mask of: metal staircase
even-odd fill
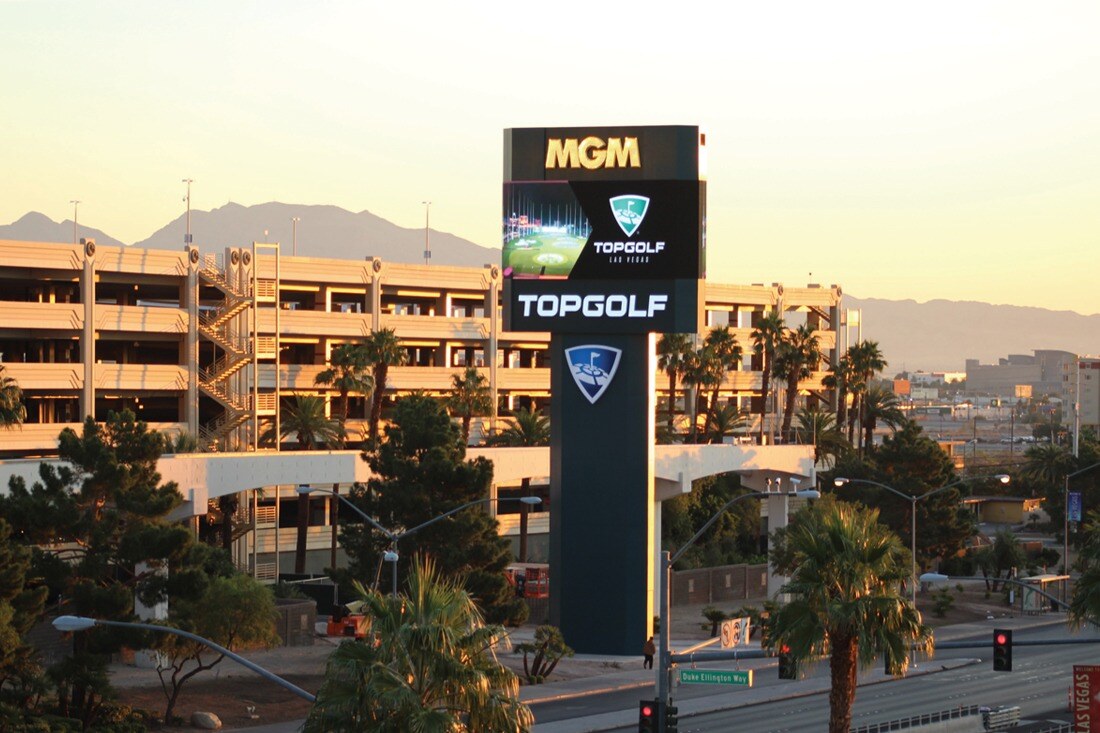
[[[251,392],[240,386],[241,380],[234,379],[244,367],[253,362],[252,340],[246,330],[234,325],[240,315],[255,305],[249,288],[241,289],[228,279],[215,258],[206,258],[198,272],[202,282],[217,289],[223,296],[221,303],[199,316],[198,335],[214,345],[220,354],[210,365],[198,369],[198,390],[219,404],[223,409],[223,414],[199,427],[199,438],[205,450],[212,451],[236,448],[232,440],[233,432],[254,418],[255,412]]]

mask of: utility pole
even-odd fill
[[[181,180],[187,185],[186,195],[184,200],[186,203],[186,227],[184,241],[185,245],[189,245],[192,243],[192,239],[190,221],[191,199],[191,185],[194,179],[186,178]]]
[[[296,257],[296,230],[297,224],[302,219],[299,217],[292,217],[292,255]]]
[[[425,220],[425,246],[424,253],[425,265],[429,265],[431,254],[430,250],[429,233],[430,209],[432,201],[423,201],[422,204],[426,205]]]
[[[73,243],[74,245],[78,243],[78,230],[77,217],[78,207],[81,202],[80,200],[71,200],[70,203],[74,205],[73,228]]]

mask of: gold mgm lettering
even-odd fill
[[[594,136],[589,136],[579,140],[575,138],[559,139],[548,139],[545,165],[545,169],[562,168],[581,168],[592,170],[603,168],[641,168],[640,153],[637,137],[610,138],[606,141]]]

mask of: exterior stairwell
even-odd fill
[[[248,335],[233,327],[233,320],[253,305],[252,296],[230,283],[214,263],[207,263],[198,271],[203,282],[216,288],[224,296],[222,302],[199,318],[198,334],[216,347],[222,353],[213,363],[198,370],[198,387],[200,392],[213,400],[223,408],[222,414],[199,427],[199,439],[207,451],[225,450],[233,432],[252,419],[254,415],[252,395],[246,391],[239,395],[232,378],[253,361],[252,343]]]

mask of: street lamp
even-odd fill
[[[78,207],[81,202],[80,200],[71,200],[70,203],[73,204],[74,209],[73,238],[73,245],[77,244],[78,240],[78,227],[77,223],[78,217]]]
[[[918,579],[918,571],[916,551],[916,508],[917,502],[923,500],[966,482],[984,478],[995,478],[1003,484],[1008,484],[1011,480],[1009,474],[998,474],[990,476],[973,476],[964,478],[921,495],[910,495],[885,484],[870,480],[841,477],[834,478],[834,485],[838,488],[850,483],[861,483],[877,486],[911,502],[911,548],[912,560],[911,597],[912,605],[916,610],[916,590]]]
[[[396,546],[402,539],[424,528],[467,508],[480,504],[507,501],[518,501],[526,505],[539,505],[543,500],[537,496],[484,498],[468,502],[402,532],[394,532],[386,528],[348,499],[328,489],[316,488],[306,485],[299,485],[296,489],[299,494],[307,495],[314,492],[326,493],[334,496],[355,511],[358,515],[383,534],[391,542],[391,548],[384,553],[383,560],[392,564],[392,595],[397,596],[397,564],[400,557]]]
[[[186,203],[186,216],[185,235],[184,242],[186,246],[192,244],[191,225],[191,185],[195,180],[186,178],[181,180],[187,185],[186,194],[184,200]]]
[[[422,201],[426,208],[425,213],[425,247],[424,251],[425,265],[429,265],[431,256],[429,238],[429,231],[430,211],[431,201]]]
[[[296,256],[296,233],[297,223],[301,221],[301,217],[292,217],[292,255]]]
[[[661,551],[660,558],[659,593],[660,597],[659,618],[659,631],[660,635],[659,662],[656,681],[658,697],[666,710],[669,704],[671,667],[670,632],[670,573],[672,565],[734,504],[747,499],[764,499],[778,495],[775,491],[747,493],[734,497],[722,507],[671,557],[669,551]],[[800,498],[815,499],[820,497],[820,492],[816,490],[787,491],[786,495]],[[773,482],[778,492],[779,479]],[[791,479],[792,484],[797,485],[799,479]],[[774,485],[769,478],[768,485],[769,489]]]
[[[1064,542],[1063,563],[1065,571],[1064,575],[1069,575],[1070,571],[1068,549],[1069,513],[1069,509],[1068,500],[1070,479],[1100,466],[1100,462],[1098,462],[1066,475],[1064,483]],[[1068,585],[1064,585],[1063,595],[1066,596],[1068,592]]]
[[[203,644],[235,661],[263,677],[279,685],[312,703],[316,700],[315,696],[241,656],[203,637],[172,627],[144,623],[113,621],[68,615],[63,615],[54,619],[53,626],[61,632],[73,632],[87,630],[96,625],[133,628],[172,634]]]

